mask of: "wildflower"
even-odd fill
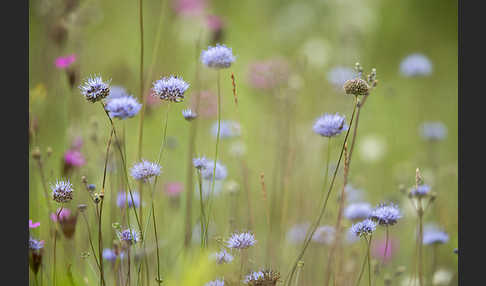
[[[56,222],[67,219],[70,216],[71,212],[68,208],[59,208],[55,213],[51,213],[50,217],[53,222]]]
[[[366,82],[367,81],[357,78],[355,79],[348,80],[344,83],[343,87],[346,93],[347,94],[356,95],[354,96],[363,95],[367,95],[369,92],[369,88],[370,88]]]
[[[137,243],[139,240],[139,235],[137,231],[133,229],[127,229],[118,233],[118,236],[121,241],[125,242],[129,245],[131,245]]]
[[[249,232],[243,232],[241,233],[234,233],[226,243],[229,248],[241,249],[245,249],[249,247],[254,245],[257,242],[253,234]]]
[[[44,241],[40,241],[35,239],[31,237],[29,239],[29,249],[33,251],[37,251],[41,250],[44,246]]]
[[[146,182],[150,179],[161,174],[161,166],[155,163],[150,162],[145,160],[142,160],[141,162],[134,165],[131,170],[131,176],[136,180],[142,180]]]
[[[398,248],[398,241],[390,237],[387,245],[386,239],[382,239],[374,241],[371,252],[372,256],[381,260],[384,262],[386,262],[390,261]],[[386,254],[385,251],[385,247],[386,249]]]
[[[67,171],[74,167],[80,167],[84,165],[85,163],[85,159],[81,152],[78,150],[68,149],[64,154],[64,172],[67,173]]]
[[[345,187],[344,191],[345,191],[346,196],[346,200],[349,202],[359,202],[364,200],[364,190],[353,187],[352,185],[348,183]]]
[[[103,259],[110,261],[115,261],[117,257],[115,253],[112,249],[104,248],[102,254]]]
[[[174,10],[179,14],[187,16],[194,16],[202,13],[205,9],[207,5],[207,0],[176,0],[174,3]]]
[[[264,278],[264,275],[262,271],[256,271],[258,272],[253,272],[246,276],[244,283],[247,284],[251,281],[256,281]]]
[[[325,226],[319,226],[315,231],[313,236],[312,237],[312,241],[319,243],[326,244],[330,244],[333,242],[335,235],[335,228],[331,226],[323,225]]]
[[[411,196],[416,197],[423,197],[427,195],[430,191],[431,187],[429,185],[423,184],[422,185],[418,185],[417,187],[412,189],[410,193]]]
[[[85,81],[79,88],[83,96],[90,102],[94,103],[98,101],[103,99],[109,95],[110,91],[110,84],[111,80],[104,82],[100,76],[89,76]]]
[[[214,160],[210,160],[212,161],[207,161],[205,165],[201,170],[201,174],[203,179],[208,180],[212,180],[213,176],[214,166]],[[216,168],[214,173],[215,175],[215,180],[224,180],[227,176],[227,171],[226,167],[218,162],[216,162]]]
[[[225,285],[224,280],[213,280],[215,281],[211,281],[205,284],[205,286],[223,286]]]
[[[97,188],[96,187],[94,184],[88,184],[87,186],[88,190],[93,191]]]
[[[229,120],[222,120],[220,123],[220,137],[221,139],[234,137],[240,136],[241,132],[241,128],[238,122],[233,121]],[[212,125],[211,132],[214,137],[217,137],[218,127],[218,122],[216,122]]]
[[[124,192],[119,192],[117,198],[117,206],[120,208],[124,208],[128,206],[130,208],[134,207],[137,208],[140,206],[140,196],[138,192],[134,191],[133,190],[130,196],[130,193]],[[128,203],[127,200],[127,196],[128,198]],[[133,195],[133,200],[132,198]]]
[[[363,203],[354,203],[347,206],[344,211],[344,217],[345,217],[350,220],[362,220],[368,218],[371,213],[372,209],[371,205],[367,203],[361,202]]]
[[[443,244],[447,243],[449,241],[449,237],[447,233],[438,228],[434,226],[429,226],[424,230],[423,239],[423,243],[424,245]]]
[[[57,209],[56,213],[51,213],[51,220],[60,224],[61,228],[62,231],[65,236],[66,237],[70,239],[72,238],[75,232],[75,228],[77,221],[78,213],[72,214],[70,210],[67,208]]]
[[[408,56],[401,62],[400,67],[400,71],[403,75],[407,77],[420,76],[429,76],[432,72],[432,65],[429,59],[425,56],[421,54],[415,53]]]
[[[192,110],[198,110],[197,117],[210,118],[214,118],[217,113],[217,96],[214,92],[210,91],[201,91],[192,95],[190,99],[190,106]]]
[[[60,180],[55,183],[55,184],[51,186],[52,194],[54,200],[59,203],[65,203],[71,201],[73,197],[73,188],[72,184],[68,181],[64,181]]]
[[[348,129],[348,127],[345,122],[345,117],[340,115],[337,113],[333,115],[327,113],[322,116],[318,118],[315,122],[313,126],[313,130],[315,133],[325,137],[333,137]]]
[[[111,86],[110,91],[110,93],[106,99],[109,100],[117,98],[125,97],[130,95],[127,91],[123,86],[113,85],[115,86]]]
[[[215,260],[217,264],[224,264],[229,263],[233,261],[234,257],[224,249],[223,249],[219,252],[213,253],[211,256],[211,258]]]
[[[289,70],[288,63],[282,60],[274,59],[276,60],[270,60],[259,62],[254,63],[250,65],[248,73],[249,83],[255,88],[264,90],[268,90],[277,87],[282,84],[287,82],[290,75]]]
[[[287,241],[288,241],[293,244],[297,244],[304,241],[308,229],[310,225],[309,223],[300,223],[302,224],[297,224],[291,227],[289,231],[287,232],[286,237]]]
[[[176,197],[180,196],[180,195],[183,190],[183,184],[179,182],[170,182],[165,184],[165,188],[166,194],[170,197]]]
[[[205,167],[206,167],[207,163],[207,159],[204,157],[201,157],[197,158],[193,158],[193,166],[197,169],[201,169]]]
[[[352,80],[350,79],[356,78],[357,74],[355,73],[353,69],[345,67],[338,66],[331,69],[327,74],[327,79],[330,83],[336,87],[342,87],[347,80]]]
[[[420,133],[423,139],[430,141],[439,141],[444,139],[447,135],[447,127],[441,122],[424,122],[420,127]]]
[[[213,47],[209,46],[207,50],[202,51],[201,56],[201,62],[208,67],[218,69],[229,68],[235,60],[235,58],[232,53],[232,49],[227,47],[224,45],[217,44]]]
[[[402,216],[397,206],[391,203],[387,205],[387,204],[384,203],[379,205],[371,212],[370,217],[371,219],[381,225],[394,225]]]
[[[73,63],[76,61],[76,55],[74,54],[63,57],[58,57],[55,61],[55,66],[59,69],[63,69],[67,68]]]
[[[263,270],[261,271],[253,272],[246,276],[244,282],[246,284],[253,286],[262,286],[266,285],[270,286],[272,285],[276,285],[278,280],[280,279],[280,273],[272,271],[273,270]]]
[[[29,229],[33,229],[38,227],[40,226],[40,222],[35,222],[34,224],[32,220],[29,220]]]
[[[153,90],[155,96],[157,96],[162,100],[172,102],[182,102],[184,99],[184,95],[185,91],[189,88],[189,84],[185,82],[182,78],[175,76],[170,75],[172,76],[168,77],[164,77],[154,82],[152,90]]]
[[[197,114],[189,108],[190,109],[186,109],[182,110],[182,114],[184,118],[188,121],[191,121],[197,117]]]
[[[136,99],[131,96],[126,96],[110,99],[105,106],[105,110],[108,111],[110,118],[117,118],[122,120],[128,118],[134,117],[138,113],[142,106],[142,104],[138,103]]]
[[[31,237],[29,239],[29,265],[32,270],[36,275],[38,271],[42,262],[43,253],[44,241],[39,241]]]
[[[367,219],[352,225],[351,230],[352,228],[352,231],[355,235],[360,237],[370,235],[375,231],[376,227],[376,223],[369,219]]]

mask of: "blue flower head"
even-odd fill
[[[128,96],[130,95],[124,87],[116,85],[110,87],[110,92],[106,99],[109,100],[122,97]]]
[[[403,75],[407,77],[422,76],[429,76],[432,72],[432,65],[429,59],[425,56],[421,54],[416,53],[408,56],[401,62],[400,67],[400,71]]]
[[[104,248],[102,254],[102,258],[109,261],[115,261],[117,257],[116,253],[111,249],[107,248]]]
[[[355,235],[360,237],[365,236],[372,234],[375,230],[377,224],[373,221],[371,219],[367,219],[352,225],[351,230]]]
[[[185,82],[182,78],[175,76],[170,75],[172,76],[168,77],[164,77],[154,82],[152,90],[153,90],[155,96],[157,96],[162,100],[172,102],[182,102],[184,99],[184,95],[185,91],[189,88],[189,84]]]
[[[131,171],[131,175],[134,179],[138,180],[142,180],[146,182],[147,182],[152,178],[161,174],[161,166],[155,163],[150,162],[145,160],[142,160],[142,162],[136,164],[132,167]]]
[[[276,285],[276,284],[280,277],[280,274],[271,270],[259,270],[261,271],[252,272],[248,275],[246,275],[245,279],[243,282],[248,285],[252,286],[265,285]]]
[[[304,223],[296,224],[289,229],[286,235],[286,237],[287,241],[293,244],[295,244],[303,242],[305,238],[310,225],[307,221]]]
[[[235,121],[227,120],[222,120],[220,123],[220,138],[222,139],[235,137],[240,136],[241,132],[241,128],[239,123]],[[211,130],[211,132],[214,137],[217,137],[218,126],[218,122],[216,122],[212,125]]]
[[[402,216],[397,206],[392,203],[388,204],[383,203],[379,205],[371,212],[370,217],[371,219],[381,225],[393,225],[397,223],[398,219],[400,219]]]
[[[209,46],[207,50],[202,51],[201,56],[201,62],[208,67],[218,69],[229,68],[234,61],[235,61],[235,57],[233,56],[232,49],[227,47],[224,45],[217,44],[215,47]]]
[[[372,208],[370,204],[362,202],[358,203],[353,203],[347,206],[344,211],[344,217],[345,217],[350,220],[354,221],[355,220],[362,220],[368,218],[372,211]]]
[[[137,243],[139,240],[139,235],[137,231],[133,229],[127,229],[118,233],[118,236],[120,240],[125,242],[130,245]]]
[[[312,241],[317,243],[326,244],[330,244],[334,241],[335,235],[335,229],[333,226],[323,225],[324,226],[319,226],[315,231],[313,236],[312,237]]]
[[[204,285],[206,286],[223,286],[225,285],[224,280],[221,280],[217,279],[219,280],[214,280],[209,282]]]
[[[205,157],[199,157],[197,158],[193,158],[193,166],[197,169],[201,169],[206,167],[208,161],[207,160]]]
[[[226,244],[228,248],[241,249],[245,249],[249,247],[254,245],[256,242],[255,238],[253,234],[249,232],[243,232],[241,233],[234,233],[226,242]]]
[[[424,230],[423,239],[423,245],[442,244],[447,243],[449,240],[449,236],[447,233],[435,226],[429,226]]]
[[[31,237],[29,239],[29,249],[33,251],[37,251],[41,250],[44,246],[44,242],[42,241],[37,240]]]
[[[429,185],[423,184],[422,185],[418,185],[417,187],[412,189],[410,194],[414,197],[423,197],[427,195],[430,191],[431,187]]]
[[[136,99],[131,96],[126,96],[110,99],[105,106],[105,109],[109,112],[110,117],[114,118],[123,119],[134,117],[138,113],[142,106],[142,104],[138,103]]]
[[[430,141],[439,141],[445,139],[447,135],[447,127],[441,122],[424,122],[420,127],[420,133],[423,139]]]
[[[203,179],[208,180],[212,180],[213,178],[214,164],[214,160],[210,160],[212,161],[206,161],[206,163],[201,170],[201,174]],[[218,162],[216,162],[216,168],[214,173],[215,175],[215,180],[224,180],[227,176],[227,171],[226,167]]]
[[[184,118],[188,121],[190,121],[196,118],[197,118],[197,114],[193,111],[190,109],[184,109],[183,111],[182,109],[182,114]]]
[[[138,192],[136,192],[132,191],[132,195],[131,197],[130,193],[128,193],[128,206],[129,208],[133,207],[138,208],[140,205],[140,196]],[[119,192],[117,198],[117,205],[119,208],[123,208],[127,207],[127,193],[125,192]],[[132,197],[133,196],[133,199],[132,201]]]
[[[104,82],[100,76],[89,76],[84,82],[84,83],[79,86],[81,93],[88,101],[93,103],[103,99],[109,95],[110,91],[110,84],[111,80]]]
[[[60,180],[55,183],[55,184],[51,186],[52,194],[53,199],[57,202],[60,203],[65,203],[71,201],[73,198],[73,187],[69,180],[66,181]]]
[[[338,135],[342,132],[347,130],[348,128],[345,122],[345,117],[338,114],[339,113],[333,114],[327,114],[327,113],[317,119],[313,127],[313,131],[317,134],[327,137],[332,137]]]
[[[213,253],[211,256],[212,259],[216,261],[217,264],[224,264],[229,263],[233,261],[234,257],[224,249],[223,249],[219,252]]]

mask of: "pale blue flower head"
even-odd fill
[[[234,61],[235,61],[235,57],[233,56],[232,49],[227,47],[224,45],[217,44],[213,47],[209,46],[207,50],[202,51],[201,56],[201,62],[208,67],[218,69],[229,68]]]
[[[193,158],[193,164],[194,168],[199,169],[205,168],[207,164],[207,159],[203,156],[204,157]]]
[[[182,109],[182,114],[185,120],[186,119],[187,121],[191,121],[196,118],[197,118],[197,114],[191,109],[184,109],[183,111]]]
[[[252,233],[248,232],[244,232],[240,233],[234,233],[226,242],[226,246],[229,248],[240,249],[244,249],[248,248],[256,243],[255,237]]]
[[[212,161],[206,161],[206,163],[201,169],[201,174],[203,179],[208,180],[212,180],[213,176],[214,166],[214,160],[210,160]],[[218,162],[216,162],[216,168],[214,173],[215,175],[215,180],[224,180],[227,176],[227,171],[226,167]]]
[[[418,185],[415,189],[415,186],[411,191],[411,196],[416,197],[423,197],[427,195],[430,192],[431,188],[429,185],[423,184],[422,185]]]
[[[345,122],[345,117],[338,114],[339,113],[333,114],[328,114],[326,113],[315,121],[313,128],[313,130],[315,133],[325,137],[332,137],[338,135],[342,132],[347,130],[348,128]]]
[[[367,219],[352,225],[351,230],[355,235],[360,237],[365,236],[367,236],[371,234],[375,231],[377,224],[373,221],[371,219]]]
[[[152,178],[161,174],[161,166],[156,163],[154,163],[144,160],[142,160],[142,162],[136,164],[132,167],[131,171],[131,175],[134,179],[138,180],[142,180],[146,182],[147,182]]]
[[[137,243],[139,240],[139,236],[138,232],[134,229],[126,229],[118,233],[118,236],[120,240],[125,242],[130,245]]]
[[[293,244],[297,244],[303,242],[305,238],[310,225],[307,221],[304,223],[296,224],[289,229],[286,235],[286,237],[287,241]]]
[[[403,75],[407,77],[420,76],[429,76],[432,72],[432,65],[430,60],[425,56],[421,54],[415,53],[408,56],[401,62],[400,67],[400,71]]]
[[[69,180],[66,181],[60,180],[53,185],[51,185],[52,194],[53,200],[54,200],[59,203],[66,203],[72,200],[73,198],[73,187]]]
[[[384,203],[380,204],[371,212],[370,217],[371,219],[381,225],[392,225],[396,224],[398,220],[402,217],[401,213],[397,206],[392,203],[388,204]]]
[[[235,121],[227,120],[222,120],[220,123],[220,138],[222,139],[235,137],[240,136],[241,132],[241,127],[239,123]],[[214,137],[217,137],[218,127],[218,122],[213,123],[213,124],[211,128],[211,132]]]
[[[439,141],[445,139],[447,135],[447,127],[441,122],[436,121],[438,122],[424,122],[420,127],[420,133],[423,139],[430,141]]]
[[[29,249],[33,251],[38,251],[44,247],[44,241],[40,241],[35,239],[31,237],[29,239]]]
[[[312,241],[317,243],[326,244],[330,244],[334,241],[335,235],[336,232],[334,227],[333,226],[323,225],[324,226],[319,226],[315,231],[313,236],[312,237]]]
[[[347,206],[344,211],[344,217],[345,217],[350,220],[354,221],[355,220],[362,220],[368,218],[372,211],[372,206],[368,203],[362,202],[358,202],[360,203],[353,203]]]
[[[100,76],[89,76],[79,87],[81,93],[85,98],[87,100],[92,103],[96,102],[105,98],[109,95],[110,91],[110,84],[111,80],[104,82]]]
[[[327,73],[327,80],[333,85],[337,88],[342,88],[342,87],[347,80],[350,80],[356,78],[357,76],[356,72],[352,69],[347,67],[338,66],[333,68]]]
[[[229,263],[233,261],[234,257],[224,249],[223,249],[219,252],[213,253],[211,256],[212,259],[216,261],[217,264],[224,264]]]
[[[122,97],[128,96],[130,95],[126,89],[124,87],[116,85],[112,85],[110,89],[110,92],[106,99],[109,100]]]
[[[434,225],[429,225],[431,226],[427,226],[424,230],[423,239],[423,244],[425,245],[440,244],[444,244],[448,242],[449,240],[449,235],[444,231]]]
[[[162,100],[172,102],[182,102],[184,99],[184,95],[185,91],[189,88],[189,84],[184,81],[181,77],[174,76],[170,75],[172,76],[162,78],[154,82],[152,90],[153,90],[155,96],[157,96]]]
[[[217,280],[211,281],[205,284],[205,286],[223,286],[225,285],[224,280],[219,280],[219,279]]]
[[[138,192],[132,191],[132,195],[131,196],[129,192],[128,195],[128,206],[129,208],[133,207],[138,208],[140,205],[140,196]],[[125,192],[119,192],[117,198],[117,206],[120,208],[126,208],[127,206],[127,193]],[[132,201],[132,197],[133,195],[133,199]]]
[[[138,113],[142,106],[142,104],[138,103],[136,99],[131,96],[120,97],[111,99],[106,103],[105,108],[108,112],[110,117],[114,118],[123,119],[134,117]]]
[[[117,256],[113,250],[108,248],[104,248],[102,254],[103,259],[110,261],[115,261],[117,257]]]
[[[253,272],[248,275],[246,275],[244,282],[246,284],[248,284],[253,281],[263,280],[264,278],[264,273],[261,271],[255,271],[257,272]]]

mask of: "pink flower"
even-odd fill
[[[179,14],[187,16],[195,16],[200,14],[203,12],[207,5],[207,0],[175,0],[174,3],[174,10]]]
[[[36,228],[40,226],[40,222],[33,223],[32,220],[29,220],[29,229],[31,229]]]
[[[170,182],[165,184],[165,188],[167,195],[171,197],[175,197],[179,196],[183,189],[183,184],[179,182]]]
[[[73,141],[71,145],[71,148],[75,150],[80,150],[83,144],[83,140],[81,136],[77,136],[79,137],[76,137]]]
[[[71,213],[70,209],[64,208],[61,210],[61,212],[59,208],[56,212],[57,213],[51,213],[51,217],[50,215],[52,221],[57,222],[57,216],[59,212],[59,217],[59,221],[62,221],[68,219]]]
[[[222,29],[224,25],[224,23],[222,19],[218,16],[216,15],[208,15],[207,18],[207,24],[208,28],[212,31],[218,31]]]
[[[287,81],[289,76],[289,67],[286,61],[278,59],[274,59],[254,63],[250,65],[248,73],[248,78],[250,83],[254,88],[261,89],[270,89],[274,88],[283,83]]]
[[[55,60],[55,64],[58,69],[64,69],[68,67],[73,63],[76,61],[76,55],[74,54],[63,57],[59,57]]]
[[[199,101],[199,105],[198,116],[205,118],[212,118],[216,116],[217,110],[217,95],[214,93],[210,91],[201,91],[199,94],[200,98]],[[196,110],[197,94],[192,94],[191,96],[190,103],[191,109],[195,111]]]
[[[372,247],[372,256],[380,260],[386,262],[390,262],[398,248],[398,240],[394,239],[391,237],[389,237],[387,250],[385,255],[386,240],[383,238],[379,240],[374,241]]]
[[[81,152],[77,150],[72,150],[73,149],[66,151],[66,153],[64,155],[64,160],[66,165],[70,166],[79,167],[85,164],[85,159]]]

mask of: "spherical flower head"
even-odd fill
[[[400,219],[402,216],[397,206],[391,203],[387,205],[387,204],[384,203],[379,205],[371,212],[370,217],[371,219],[381,225],[393,225],[397,223],[398,219]]]
[[[164,77],[154,82],[152,90],[153,90],[155,96],[157,96],[162,100],[172,102],[182,102],[184,99],[184,94],[189,87],[189,84],[184,81],[181,77],[173,76],[172,75],[168,77]]]
[[[123,86],[114,85],[110,87],[110,93],[106,99],[109,100],[122,97],[131,96]]]
[[[128,229],[121,231],[118,235],[120,240],[125,242],[129,245],[131,245],[137,243],[139,240],[139,235],[137,231],[133,229]]]
[[[264,278],[264,273],[261,271],[255,271],[257,272],[253,272],[248,275],[246,275],[244,282],[245,284],[249,284],[250,282],[257,281]]]
[[[246,284],[252,286],[268,285],[268,286],[272,285],[276,285],[277,282],[280,278],[280,273],[272,271],[273,270],[260,270],[262,271],[253,272],[246,276],[244,282]]]
[[[131,172],[131,176],[136,180],[142,180],[146,182],[147,182],[152,178],[161,174],[161,166],[155,163],[150,162],[145,160],[142,160],[142,162],[136,164],[132,167]]]
[[[240,136],[241,132],[241,128],[239,123],[234,121],[228,120],[222,120],[220,123],[220,138],[223,139],[235,137]],[[213,137],[217,138],[218,126],[218,122],[216,122],[212,125],[211,130],[211,132],[213,136]]]
[[[51,186],[52,194],[53,199],[57,202],[60,203],[66,203],[72,200],[73,198],[73,188],[72,184],[68,181],[58,180],[55,184]]]
[[[338,114],[339,113],[333,114],[327,114],[327,113],[322,116],[318,118],[315,122],[313,126],[313,130],[315,133],[325,137],[333,137],[338,135],[344,131],[348,130],[348,127],[345,122],[345,117]]]
[[[448,242],[449,240],[449,236],[447,233],[440,229],[436,227],[428,227],[424,230],[423,239],[423,244],[425,245],[440,244],[444,244]]]
[[[412,189],[410,193],[412,197],[423,197],[427,195],[430,192],[431,188],[429,185],[423,184],[422,185],[418,185],[417,187]]]
[[[205,286],[223,286],[225,285],[224,280],[214,280],[212,281],[211,281],[205,284]]]
[[[357,75],[355,71],[351,68],[338,66],[331,69],[327,74],[327,80],[333,85],[337,88],[341,88],[347,80],[355,79]]]
[[[128,206],[130,208],[134,207],[137,208],[140,206],[140,196],[138,192],[132,191],[132,195],[129,194],[131,193],[122,192],[118,193],[117,200],[117,206],[120,208],[126,208],[128,203]],[[127,196],[128,198],[128,202],[127,201]],[[133,199],[132,201],[132,197],[133,195]]]
[[[85,164],[85,159],[81,152],[79,150],[69,149],[71,150],[67,150],[64,155],[64,163],[69,166],[76,167],[80,167]]]
[[[423,139],[430,141],[440,141],[446,138],[447,134],[447,127],[441,122],[424,122],[420,127],[420,133]]]
[[[312,241],[317,243],[326,244],[330,244],[334,241],[335,235],[335,228],[331,226],[323,225],[324,226],[319,226],[315,231],[313,236],[312,237]]]
[[[234,233],[226,242],[227,247],[229,248],[240,249],[246,249],[252,246],[256,243],[255,237],[252,233],[248,232],[245,232],[241,233]]]
[[[408,56],[401,62],[400,67],[400,71],[403,75],[407,77],[422,76],[429,76],[432,72],[432,65],[429,59],[425,56],[421,54],[416,53]]]
[[[40,241],[35,239],[31,237],[29,239],[29,249],[33,251],[38,251],[44,247],[44,241]]]
[[[223,249],[219,252],[213,253],[211,256],[212,259],[216,261],[217,264],[224,264],[229,263],[233,261],[234,257],[224,249]]]
[[[348,80],[344,83],[343,87],[346,94],[349,94],[357,96],[360,95],[367,95],[369,92],[370,87],[368,85],[366,81],[358,78],[354,79]]]
[[[196,118],[197,118],[197,114],[189,108],[190,109],[186,109],[182,110],[182,114],[185,120],[190,121],[191,121]]]
[[[370,235],[375,231],[376,227],[376,223],[370,219],[367,219],[352,225],[351,230],[355,235],[361,237]]]
[[[348,219],[353,221],[356,220],[362,220],[368,218],[372,211],[372,209],[371,205],[367,203],[362,202],[360,203],[354,203],[347,206],[344,211],[344,217]]]
[[[142,104],[138,103],[136,99],[131,96],[126,96],[110,99],[105,106],[105,110],[108,111],[110,118],[117,118],[122,120],[133,117],[141,110]]]
[[[229,68],[234,61],[235,61],[235,57],[233,56],[232,49],[227,47],[224,45],[217,44],[215,47],[209,46],[207,50],[202,51],[201,56],[201,62],[208,67],[218,69]]]
[[[287,233],[286,236],[287,241],[288,241],[293,244],[297,244],[303,242],[305,238],[310,225],[309,223],[300,223],[302,224],[297,224],[291,227]]]
[[[83,84],[79,86],[82,95],[90,102],[94,103],[101,100],[105,98],[109,95],[110,91],[110,84],[111,80],[104,82],[100,76],[90,76],[85,80]]]
[[[115,261],[117,257],[116,253],[111,249],[107,248],[104,248],[102,254],[103,259],[110,261]]]
[[[205,157],[199,157],[197,158],[193,158],[193,166],[197,169],[201,169],[206,167],[208,161],[207,160]]]
[[[210,160],[212,161],[207,161],[205,165],[201,170],[201,174],[203,179],[208,180],[212,180],[213,178],[214,164],[214,160]],[[227,176],[227,171],[226,167],[218,162],[216,162],[216,168],[214,173],[215,179],[216,180],[224,180]]]
[[[64,57],[61,57],[63,56],[56,58],[55,62],[55,66],[59,69],[65,69],[67,68],[76,61],[76,55],[74,54],[69,55]]]

